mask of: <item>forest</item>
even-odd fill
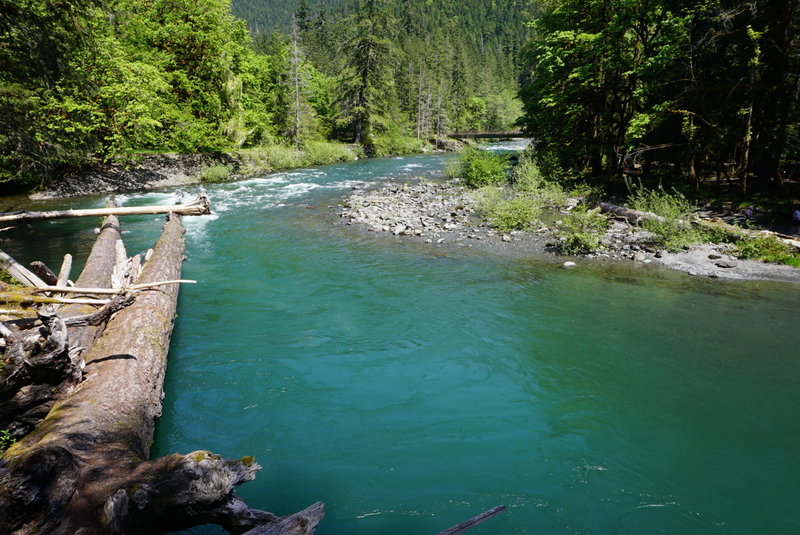
[[[427,3],[423,0],[362,0],[343,3],[336,11],[299,2],[289,25],[251,33],[246,22],[233,16],[229,0],[157,0],[152,2],[76,0],[72,2],[1,0],[0,29],[0,118],[0,178],[6,187],[42,185],[56,180],[65,173],[99,162],[125,161],[147,152],[218,152],[250,147],[283,145],[301,148],[310,143],[329,140],[360,144],[370,155],[419,151],[429,140],[455,129],[501,129],[511,126],[519,115],[517,58],[524,41],[523,0],[489,4],[480,1]]]
[[[149,152],[222,152],[251,147],[282,146],[311,151],[315,142],[356,143],[373,155],[414,152],[454,131],[479,130],[498,131],[520,125],[534,140],[537,163],[546,175],[619,179],[624,171],[699,187],[705,179],[741,180],[741,190],[782,190],[800,171],[798,4],[797,0],[697,0],[677,2],[670,0],[513,0],[486,2],[479,0],[339,0],[330,2],[222,0],[73,0],[0,0],[0,180],[5,188],[38,186],[97,162],[127,161]]]
[[[538,162],[545,168],[594,176],[616,175],[639,164],[642,172],[649,169],[698,187],[709,176],[721,180],[740,179],[743,190],[785,190],[786,179],[797,178],[800,156],[799,101],[800,47],[796,46],[800,22],[797,0],[764,0],[749,2],[715,0],[667,1],[584,1],[560,0],[543,3],[531,25],[533,36],[525,48],[522,99],[525,105],[524,126],[536,142]]]

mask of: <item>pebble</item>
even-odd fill
[[[576,263],[571,261],[568,261],[563,263],[562,267],[567,268],[571,268],[576,266]]]

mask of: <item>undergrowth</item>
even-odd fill
[[[13,437],[8,429],[0,429],[0,452],[4,451],[13,445],[15,441]]]
[[[691,224],[690,219],[695,207],[684,195],[676,190],[668,192],[660,186],[656,189],[648,189],[639,184],[628,183],[629,190],[628,205],[635,210],[652,213],[661,216],[664,220],[646,219],[642,221],[643,227],[656,235],[655,243],[673,252],[679,251],[699,243],[725,241],[725,233],[697,227]]]
[[[560,239],[559,250],[562,254],[572,255],[594,253],[602,248],[602,241],[606,234],[608,226],[608,218],[600,212],[599,208],[589,209],[584,205],[580,205],[563,218],[558,231]]]
[[[496,154],[471,146],[463,150],[455,160],[451,161],[445,169],[445,173],[452,178],[459,177],[465,186],[475,189],[487,186],[496,186],[506,183],[508,179],[507,169],[508,165],[508,156]]]
[[[228,180],[232,170],[231,166],[219,164],[217,165],[210,166],[203,168],[200,172],[200,180],[204,183],[220,183]]]
[[[800,251],[783,242],[774,236],[752,237],[741,236],[735,243],[735,252],[740,258],[758,260],[766,262],[790,265],[796,267],[800,267]]]
[[[501,189],[494,186],[487,186],[477,191],[478,202],[477,211],[485,217],[493,227],[501,232],[506,233],[515,230],[524,230],[533,226],[538,220],[540,212],[540,207],[536,199],[529,195],[511,192],[507,189]]]

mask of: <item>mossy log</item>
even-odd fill
[[[310,526],[310,534],[323,514],[321,504],[309,515],[283,517],[251,508],[235,494],[234,487],[253,478],[259,467],[251,458],[230,461],[205,451],[148,460],[156,419],[160,414],[167,355],[177,303],[178,283],[140,291],[133,303],[110,319],[102,335],[86,354],[85,380],[69,395],[57,402],[40,426],[5,452],[0,462],[0,532],[16,535],[49,534],[55,535],[148,534],[162,533],[213,522],[236,534],[256,529],[272,529],[263,533],[294,534],[298,525]],[[183,228],[178,216],[171,216],[137,283],[179,279],[184,250]]]
[[[9,323],[9,328],[19,327],[4,338],[7,348],[0,377],[0,428],[8,430],[16,440],[31,432],[46,416],[57,399],[72,389],[82,378],[83,362],[82,355],[86,347],[91,346],[102,331],[102,327],[110,315],[129,303],[123,298],[109,302],[90,299],[65,300],[58,298],[32,296],[25,292],[0,294],[0,301],[34,305],[72,303],[61,307],[56,318],[52,312],[56,307],[46,309],[46,318],[39,314],[41,329],[29,331],[36,326],[27,319]],[[110,287],[115,255],[122,241],[117,217],[105,218],[100,232],[93,246],[85,267],[78,280],[90,284],[101,285],[106,288]],[[53,339],[62,326],[66,327],[64,340]],[[61,346],[57,352],[53,348],[57,345]]]

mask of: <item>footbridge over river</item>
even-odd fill
[[[449,134],[449,137],[455,139],[509,139],[526,138],[528,137],[523,131],[466,131],[464,132],[454,132]]]

